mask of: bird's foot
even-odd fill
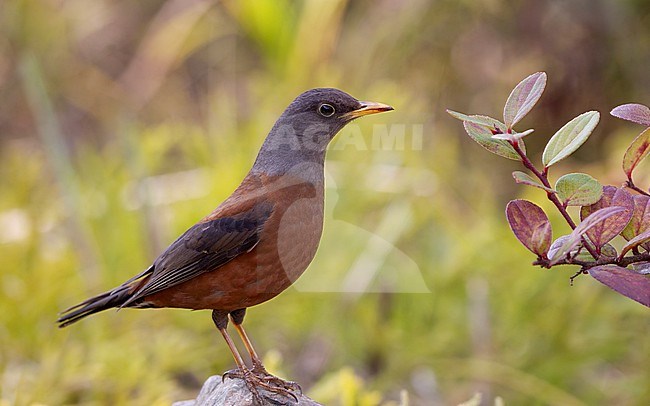
[[[298,383],[291,381],[284,380],[280,378],[269,373],[261,363],[254,363],[251,372],[264,381],[273,386],[283,388],[291,392],[297,392],[298,394],[302,394],[302,389]]]
[[[248,369],[243,370],[236,369],[225,372],[222,376],[222,381],[227,378],[232,379],[242,379],[246,384],[253,397],[253,404],[258,406],[273,405],[277,405],[281,406],[298,403],[298,397],[293,393],[295,387],[301,388],[293,382],[288,382],[267,373],[268,376],[260,375]],[[283,402],[262,393],[264,391],[279,395],[292,401],[291,403]],[[300,395],[303,392],[299,391]],[[276,379],[269,379],[271,377]]]

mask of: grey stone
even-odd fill
[[[195,400],[189,400],[176,402],[171,406],[254,406],[252,395],[243,380],[239,379],[226,379],[223,383],[221,376],[216,375],[208,378],[205,382],[200,392]],[[267,396],[276,402],[268,401],[267,405],[316,406],[323,406],[302,394],[295,394],[298,398],[298,404],[292,398],[288,398],[264,391],[260,391],[262,395]]]

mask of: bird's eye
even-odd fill
[[[319,114],[320,114],[325,117],[330,117],[335,113],[335,109],[332,105],[324,103],[319,106],[318,109]]]

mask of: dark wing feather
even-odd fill
[[[187,281],[205,272],[212,271],[230,261],[236,257],[253,249],[259,241],[261,230],[271,214],[273,207],[271,203],[258,203],[251,210],[231,216],[216,219],[197,224],[190,228],[165,250],[154,262],[151,277],[133,295],[122,307],[126,307],[142,298]]]

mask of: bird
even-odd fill
[[[62,312],[57,320],[59,327],[65,327],[95,313],[112,308],[180,308],[212,311],[212,319],[233,355],[237,367],[221,376],[244,379],[256,403],[263,404],[261,389],[296,399],[295,392],[301,389],[296,383],[283,380],[267,372],[242,325],[247,308],[266,302],[288,288],[306,269],[316,254],[323,228],[324,206],[324,168],[327,145],[346,124],[359,117],[394,110],[387,104],[359,100],[336,88],[315,88],[304,92],[293,100],[275,123],[265,139],[249,172],[231,195],[209,214],[188,229],[161,253],[147,269],[113,289],[88,299]],[[252,368],[248,368],[227,330],[229,319],[240,337],[251,359]]]

